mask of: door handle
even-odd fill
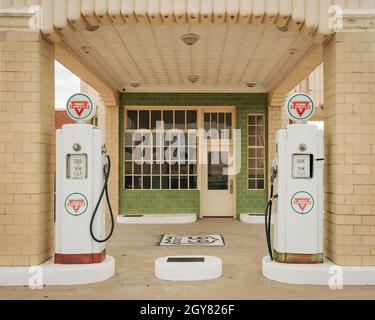
[[[230,193],[233,194],[234,192],[234,183],[232,178],[230,181]]]

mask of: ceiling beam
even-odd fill
[[[271,90],[270,95],[270,105],[283,105],[286,97],[292,89],[309,76],[311,72],[315,70],[323,61],[323,50],[322,45],[315,45],[303,55],[301,59],[299,60],[282,80]]]
[[[117,90],[110,85],[104,78],[85,61],[72,49],[63,41],[55,45],[55,56],[58,61],[92,87],[99,93],[103,101],[106,106],[117,106],[119,101],[118,94]]]

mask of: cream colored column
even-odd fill
[[[272,105],[270,104],[268,108],[268,165],[269,171],[272,167],[272,164],[275,156],[276,146],[276,134],[278,130],[288,125],[289,120],[285,111],[284,104],[283,106],[281,102],[285,99],[278,99],[280,103]],[[286,95],[285,98],[286,100]]]
[[[325,180],[326,242],[326,254],[335,263],[341,265],[375,265],[375,36],[374,32],[362,33],[339,33],[330,40],[324,47],[325,116],[326,172]]]
[[[105,122],[106,140],[106,146],[109,154],[111,158],[111,174],[109,182],[109,193],[113,211],[115,215],[119,214],[119,149],[119,106],[106,106]]]
[[[49,259],[53,255],[54,221],[54,148],[55,142],[54,119],[54,45],[44,40],[38,31],[0,31],[0,164],[0,266],[27,266],[39,264]]]

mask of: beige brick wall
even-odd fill
[[[0,266],[25,266],[38,264],[48,259],[53,253],[54,168],[54,46],[48,42],[42,39],[39,32],[9,32],[1,31],[0,36]]]
[[[325,120],[326,165],[325,180],[326,240],[326,253],[331,260],[340,265],[375,265],[375,93],[375,33],[339,33],[328,43],[324,47]]]

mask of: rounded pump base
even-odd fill
[[[323,264],[293,264],[279,263],[271,260],[269,256],[263,258],[262,269],[263,275],[267,278],[274,281],[290,284],[307,285],[323,285],[336,288],[341,286],[350,285],[375,285],[375,267],[353,266],[340,266],[336,265],[326,258]]]
[[[26,267],[0,267],[0,286],[28,286],[31,288],[39,288],[44,286],[81,285],[90,284],[104,281],[113,277],[115,273],[115,259],[111,256],[107,255],[106,259],[100,263],[92,264],[73,264],[69,265],[65,264],[56,264],[51,260],[38,266]]]

